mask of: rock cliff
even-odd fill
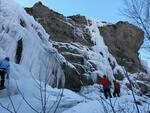
[[[92,78],[94,74],[96,76],[106,74],[112,76],[120,80],[124,78],[123,74],[120,69],[118,69],[118,64],[125,66],[129,72],[135,72],[141,70],[141,65],[138,56],[138,51],[144,39],[144,35],[143,31],[138,28],[137,27],[126,22],[117,22],[119,23],[109,25],[105,22],[101,22],[100,27],[96,21],[96,25],[99,31],[89,30],[92,25],[92,21],[83,16],[77,15],[67,17],[52,10],[45,6],[41,2],[37,2],[32,8],[25,8],[26,11],[31,15],[45,28],[46,32],[50,35],[49,40],[53,42],[53,46],[63,55],[68,62],[72,64],[72,67],[69,66],[69,64],[62,64],[66,78],[66,82],[65,87],[76,91],[80,90],[81,85],[86,85],[93,84],[96,80]],[[90,53],[95,52],[93,48],[97,43],[102,44],[93,38],[94,33],[99,36],[103,36],[102,43],[104,39],[104,41],[107,47],[104,47],[106,50],[102,49],[93,54]],[[108,46],[109,51],[116,59],[118,63],[117,64],[110,54],[105,55],[104,51],[107,51]],[[104,65],[100,64],[97,62],[103,62]],[[94,55],[98,56],[95,60]],[[102,69],[102,73],[98,72]],[[106,65],[109,65],[107,70]]]

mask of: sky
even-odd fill
[[[42,1],[43,4],[56,11],[66,16],[71,16],[77,14],[83,15],[90,18],[98,19],[103,21],[112,22],[110,23],[115,23],[121,20],[126,21],[128,20],[122,15],[120,11],[123,5],[123,0],[14,0],[17,2],[22,6],[25,7],[29,7],[33,6],[33,4],[39,1]]]

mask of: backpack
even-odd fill
[[[120,86],[119,82],[115,82],[117,83],[114,83],[114,88],[116,89],[120,89]]]
[[[110,88],[111,84],[111,82],[106,78],[102,78],[100,81],[100,83],[104,86],[102,87],[109,88]]]

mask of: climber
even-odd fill
[[[4,84],[5,82],[5,75],[6,73],[8,78],[9,76],[10,68],[9,57],[4,58],[6,59],[0,60],[0,73],[1,79],[0,86],[0,90],[5,88]]]
[[[100,80],[100,84],[104,85],[103,86],[104,95],[107,100],[108,97],[112,98],[111,92],[110,90],[111,86],[111,82],[110,81],[106,76],[105,74],[102,79],[101,77]]]
[[[114,85],[114,89],[113,96],[116,97],[116,94],[119,98],[120,96],[120,83],[118,81],[114,80],[113,81]]]

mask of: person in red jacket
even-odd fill
[[[119,98],[120,96],[120,83],[115,80],[113,81],[114,83],[114,89],[113,96],[116,97],[116,94]]]
[[[107,100],[108,97],[112,98],[111,92],[110,90],[111,86],[111,82],[110,81],[106,76],[105,74],[102,79],[101,77],[100,80],[100,84],[104,85],[103,86],[104,95]]]

